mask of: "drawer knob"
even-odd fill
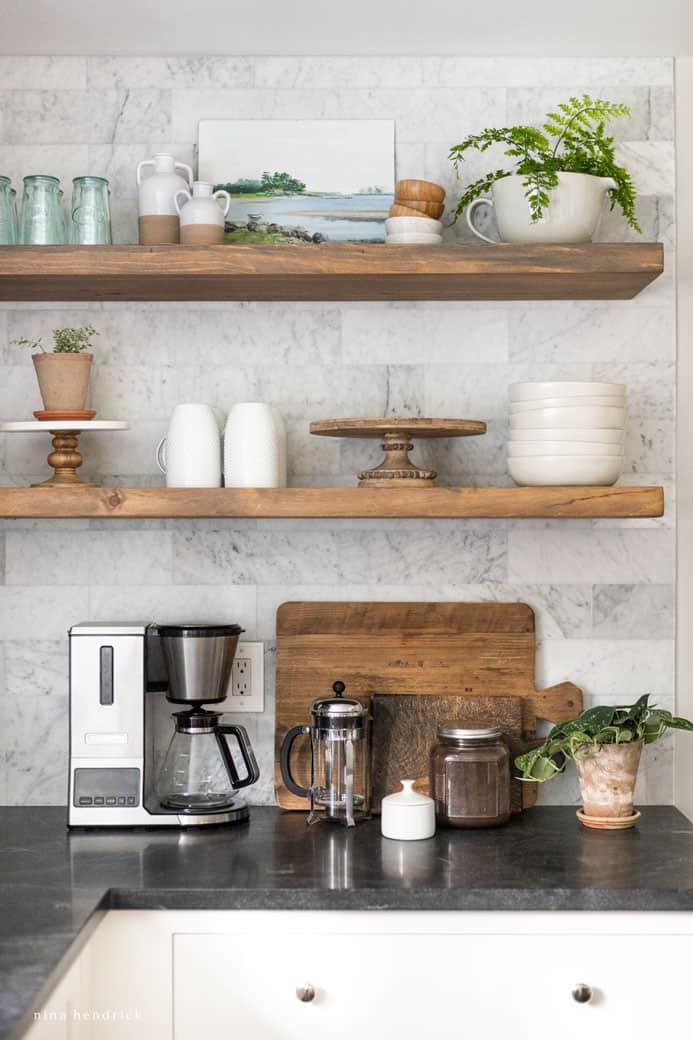
[[[572,996],[575,1001],[581,1004],[585,1004],[591,1001],[593,996],[593,992],[591,987],[583,983],[578,983],[572,991]]]
[[[296,996],[300,1001],[306,1003],[311,1002],[315,999],[316,993],[316,989],[309,983],[307,983],[296,988]]]

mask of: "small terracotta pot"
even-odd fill
[[[65,410],[80,411],[85,408],[88,393],[90,373],[93,357],[92,353],[60,353],[47,352],[33,354],[33,361],[45,411]]]
[[[604,745],[596,752],[591,745],[586,745],[574,755],[583,801],[583,813],[587,816],[603,818],[620,818],[633,816],[634,810],[634,793],[643,740],[625,743]]]

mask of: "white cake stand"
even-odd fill
[[[129,423],[122,421],[93,420],[84,422],[69,420],[56,421],[24,421],[0,422],[0,432],[13,433],[50,433],[52,437],[52,450],[46,459],[55,472],[51,478],[32,487],[80,487],[95,486],[80,479],[75,471],[82,465],[83,459],[77,448],[80,433],[87,431],[93,432],[120,431],[129,429]]]

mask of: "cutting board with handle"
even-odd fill
[[[277,802],[282,808],[306,810],[308,802],[291,794],[282,783],[278,754],[287,731],[295,725],[310,723],[310,706],[316,698],[330,695],[334,680],[343,680],[347,695],[370,707],[372,697],[402,694],[444,697],[520,697],[522,712],[522,738],[534,738],[538,718],[554,723],[571,719],[582,709],[582,691],[569,681],[538,692],[535,688],[535,618],[530,605],[519,603],[389,602],[302,602],[282,603],[277,612],[275,783]],[[309,783],[310,755],[308,738],[298,738],[294,746],[292,769],[299,785]],[[534,803],[536,786],[524,784],[523,806]]]

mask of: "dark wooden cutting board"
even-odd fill
[[[329,695],[335,679],[346,683],[346,694],[369,706],[372,696],[405,694],[442,697],[522,698],[522,738],[535,737],[537,718],[555,723],[573,718],[582,708],[582,691],[569,681],[542,691],[535,690],[535,620],[532,608],[521,603],[379,602],[314,602],[284,602],[277,611],[275,787],[278,804],[283,808],[306,809],[306,801],[291,794],[282,783],[278,754],[285,735],[293,725],[310,723],[310,706],[316,698]],[[310,751],[307,738],[297,739],[292,757],[295,779],[302,784],[309,782]],[[532,804],[536,791],[535,785],[524,784],[524,805]]]
[[[461,720],[470,723],[500,726],[509,743],[519,744],[522,734],[522,703],[519,697],[452,696],[444,697],[434,695],[423,697],[411,694],[385,696],[377,694],[372,698],[372,737],[371,782],[372,808],[379,813],[382,798],[400,789],[400,781],[406,778],[416,780],[416,789],[426,794],[430,794],[429,767],[431,749],[436,740],[438,724]],[[519,781],[514,781],[513,810],[520,811],[522,807],[522,793]]]

